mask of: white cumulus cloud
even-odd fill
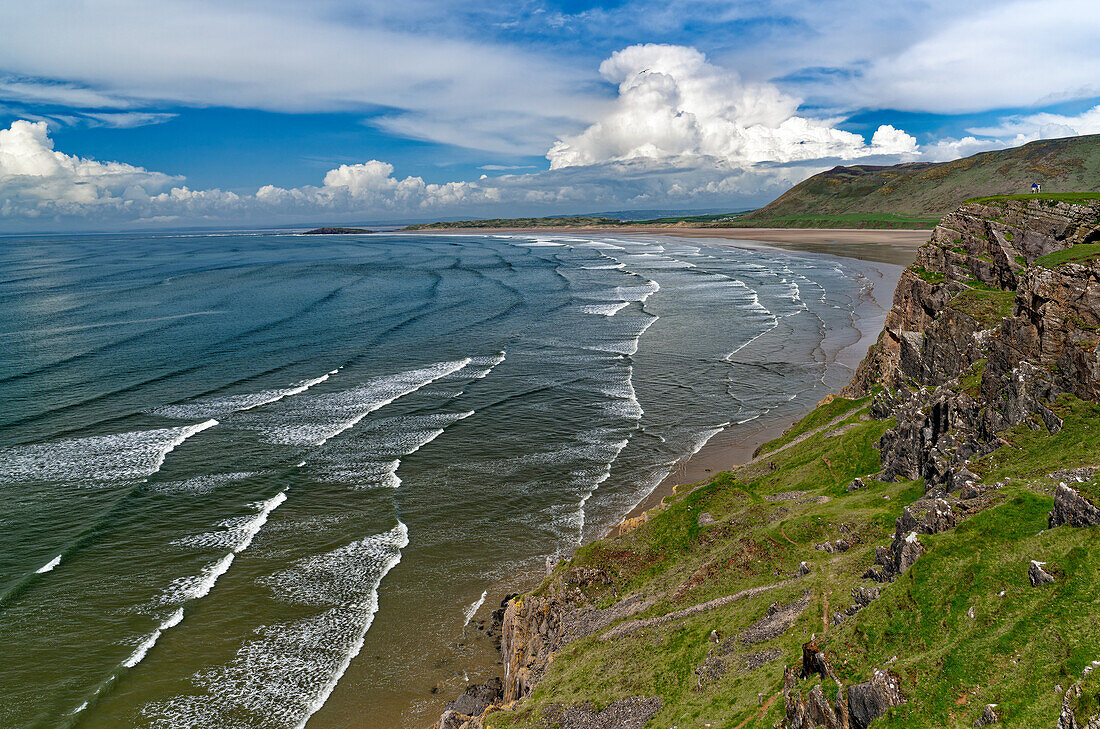
[[[824,158],[852,159],[872,155],[916,156],[918,149],[915,138],[888,125],[877,129],[869,146],[863,136],[835,128],[834,122],[797,115],[800,101],[770,83],[746,82],[735,72],[712,65],[697,49],[680,46],[648,44],[632,46],[615,53],[599,67],[603,78],[618,85],[618,99],[605,115],[578,135],[560,138],[547,154],[552,169],[638,159],[665,160],[709,157],[732,163],[749,165],[763,161],[783,163]]]
[[[0,215],[35,217],[41,214],[64,211],[78,213],[86,209],[104,206],[123,208],[162,190],[178,178],[120,162],[100,162],[54,151],[46,123],[19,120],[12,123],[9,129],[0,129]]]

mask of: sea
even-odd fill
[[[284,233],[158,234],[0,238],[0,725],[6,729],[70,728],[366,729],[430,725],[444,702],[493,672],[494,648],[482,628],[505,594],[537,578],[551,560],[599,537],[718,434],[729,441],[755,422],[790,420],[845,383],[885,312],[872,294],[894,267],[842,257],[699,239],[571,234],[387,234],[308,236]]]

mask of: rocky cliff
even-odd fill
[[[883,436],[884,478],[924,478],[927,490],[955,491],[975,476],[967,467],[970,458],[999,448],[998,433],[1024,422],[1056,433],[1062,424],[1048,404],[1065,392],[1093,402],[1100,397],[1100,264],[1100,200],[1072,204],[1051,200],[994,200],[968,204],[945,217],[900,280],[882,334],[842,394],[853,398],[881,392],[874,408],[880,416],[897,416],[898,426]]]
[[[840,397],[828,399],[746,465],[671,497],[631,531],[585,547],[553,569],[535,592],[506,601],[500,615],[503,681],[471,688],[439,721],[438,729],[706,726],[853,729],[912,726],[1100,727],[1100,556],[1100,201],[990,199],[968,204],[944,218],[900,281],[884,331]]]

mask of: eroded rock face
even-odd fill
[[[928,244],[919,250],[914,265],[901,276],[881,337],[861,364],[851,384],[840,393],[847,397],[863,396],[879,383],[892,391],[909,379],[935,387],[948,381],[985,355],[982,333],[989,323],[948,306],[953,298],[975,282],[988,288],[1019,292],[1014,305],[1017,335],[1006,342],[1008,351],[1019,344],[1018,355],[1044,351],[1043,361],[1059,360],[1067,342],[1082,341],[1077,332],[1085,332],[1100,311],[1100,291],[1084,266],[1065,265],[1053,271],[1031,265],[1038,257],[1083,243],[1099,240],[1100,202],[1072,203],[1032,200],[965,205],[945,217],[932,233]],[[1078,372],[1096,360],[1096,352],[1082,357],[1072,352],[1067,360]],[[1009,370],[1024,357],[1005,353]]]
[[[505,671],[502,694],[503,701],[508,702],[520,699],[530,694],[545,669],[551,654],[559,646],[561,638],[561,617],[562,607],[556,599],[532,596],[510,601],[507,605],[503,619],[501,643],[502,659]]]
[[[1020,424],[1057,434],[1063,424],[1050,404],[1065,392],[1092,401],[1100,401],[1100,261],[1068,262],[1052,268],[1032,264],[1041,256],[1084,243],[1100,241],[1100,201],[1076,203],[1030,200],[965,205],[943,219],[900,281],[884,332],[842,394],[851,397],[866,395],[876,384],[885,386],[872,403],[873,418],[896,418],[897,424],[878,441],[884,468],[876,478],[883,481],[923,479],[929,495],[940,495],[973,488],[970,459],[984,455],[1001,445],[996,434]]]
[[[1048,515],[1049,528],[1053,528],[1065,524],[1078,528],[1093,526],[1100,524],[1100,509],[1082,496],[1075,490],[1064,485],[1059,485],[1055,493],[1054,509]]]

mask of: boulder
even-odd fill
[[[975,727],[983,727],[995,723],[999,721],[999,717],[995,710],[997,705],[995,704],[986,704],[981,715],[977,719],[974,724]]]
[[[1064,524],[1079,528],[1100,525],[1100,509],[1075,491],[1064,484],[1060,484],[1055,493],[1054,509],[1048,515],[1048,522],[1050,529]]]
[[[1044,570],[1043,566],[1045,563],[1032,560],[1029,565],[1028,574],[1030,583],[1033,587],[1037,587],[1041,585],[1051,583],[1055,581],[1055,577]]]
[[[900,677],[889,670],[877,670],[869,681],[848,687],[847,700],[851,729],[865,729],[876,719],[884,715],[889,708],[903,704],[905,700],[900,691]]]
[[[446,709],[463,715],[472,716],[480,715],[490,705],[498,701],[503,694],[503,684],[500,678],[493,678],[482,684],[476,684],[469,686],[461,696],[446,705]]]

